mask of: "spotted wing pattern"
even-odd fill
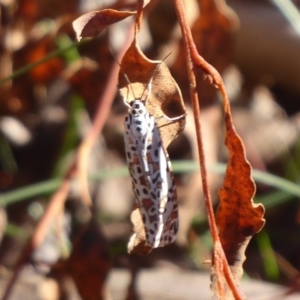
[[[132,180],[133,188],[144,225],[147,245],[154,248],[164,246],[171,243],[175,240],[178,229],[178,209],[176,189],[174,179],[168,154],[163,145],[161,137],[154,118],[147,111],[144,102],[139,99],[131,101],[128,115],[125,120],[125,146],[127,162],[129,170]]]

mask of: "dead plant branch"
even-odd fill
[[[200,115],[200,108],[196,85],[196,79],[194,69],[194,67],[200,67],[207,76],[211,83],[215,85],[219,89],[224,100],[225,113],[231,117],[229,103],[224,84],[220,75],[216,69],[205,61],[199,54],[194,43],[190,28],[186,19],[182,0],[175,0],[176,12],[181,29],[185,47],[189,81],[190,83],[190,88],[191,100],[193,107],[195,124],[200,162],[200,167],[204,196],[210,230],[215,244],[220,244],[220,240],[218,235],[218,231],[213,210],[211,195],[207,179],[207,171],[202,137]],[[224,253],[222,250],[222,266],[227,282],[230,287],[235,299],[243,299],[235,284],[228,264]]]

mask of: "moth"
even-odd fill
[[[155,70],[150,80],[141,97],[137,99],[134,95],[134,100],[128,103],[124,97],[124,103],[129,109],[124,123],[125,127],[124,139],[127,163],[132,180],[133,189],[141,215],[145,230],[146,244],[153,248],[161,247],[170,244],[175,240],[178,229],[178,210],[177,195],[170,160],[167,152],[163,144],[155,118],[147,111],[146,104],[149,99],[151,94],[152,82]],[[163,117],[171,122],[180,119],[186,115],[170,118],[164,115]],[[145,100],[142,99],[146,89],[148,92]]]

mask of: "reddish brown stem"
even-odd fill
[[[137,11],[135,23],[135,39],[136,39],[141,27],[142,18],[143,14],[144,0],[138,0],[137,5]]]
[[[116,90],[119,67],[118,63],[116,61],[112,67],[108,80],[107,84],[103,93],[98,101],[98,105],[95,116],[94,115],[93,125],[84,140],[81,144],[79,148],[77,153],[78,171],[78,175],[81,185],[82,193],[82,197],[86,204],[90,206],[92,204],[89,193],[88,184],[88,180],[87,167],[89,155],[92,148],[99,136],[107,119],[115,94]],[[125,44],[119,53],[116,59],[120,61],[131,42],[133,35],[133,30],[132,26],[129,30],[128,36]]]
[[[190,88],[191,100],[193,108],[198,148],[200,163],[200,169],[202,180],[205,204],[207,212],[209,225],[212,236],[215,243],[220,243],[217,226],[215,220],[210,190],[207,179],[207,171],[202,136],[202,132],[200,118],[200,108],[196,86],[196,79],[194,71],[194,66],[200,67],[209,77],[212,83],[218,87],[224,100],[225,114],[231,118],[229,102],[222,79],[217,70],[207,63],[199,54],[194,43],[190,28],[186,20],[182,0],[174,0],[176,9],[176,11],[184,40]],[[231,289],[235,299],[243,299],[234,282],[228,262],[223,251],[222,252],[223,268],[226,280]]]
[[[186,53],[186,59],[188,75],[190,87],[191,100],[193,108],[194,116],[194,120],[195,124],[198,147],[198,153],[200,161],[200,169],[202,180],[203,189],[206,208],[208,215],[208,220],[210,229],[214,240],[218,237],[218,233],[215,220],[211,198],[210,190],[208,185],[207,178],[207,172],[205,156],[202,138],[202,132],[199,101],[196,86],[196,78],[193,69],[193,63],[191,57],[191,50],[189,46],[189,34],[188,25],[186,21],[181,1],[175,0],[177,15],[183,36]]]

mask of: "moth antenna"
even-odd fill
[[[125,73],[122,73],[126,81],[130,87],[133,95],[135,99],[137,99],[134,93],[134,91],[131,85],[131,83],[128,77]],[[121,65],[115,56],[110,46],[109,49],[111,53],[112,56],[121,69]],[[126,101],[124,97],[124,101],[123,101],[126,106],[130,107],[130,106]]]
[[[152,81],[155,75],[155,74],[160,66],[171,54],[171,51],[169,54],[164,57],[162,61],[158,63],[152,73],[151,78],[148,83],[146,88],[144,89],[142,94],[140,98],[141,101],[146,103],[149,98],[151,94],[152,85]],[[127,75],[127,74],[124,73],[123,75],[125,79],[130,87],[132,93],[134,97],[134,99],[138,99],[137,98],[134,93],[134,91],[131,85],[131,83]],[[111,48],[109,46],[109,49],[114,59],[120,67],[121,69],[121,65],[119,62],[116,58]],[[142,99],[146,90],[148,90],[148,94],[146,99],[143,101]],[[129,107],[130,107],[130,105],[124,100],[124,104]]]
[[[123,75],[125,78],[125,79],[130,87],[133,95],[135,100],[136,98],[137,100],[137,98],[134,93],[134,91],[131,85],[131,83],[127,75],[127,74],[124,73]]]
[[[153,71],[150,79],[148,85],[147,83],[147,87],[144,90],[141,96],[141,100],[143,98],[145,92],[148,88],[148,94],[146,99],[145,100],[145,101],[142,100],[144,102],[146,103],[149,98],[149,97],[151,94],[152,85],[152,81],[155,75],[155,74],[160,66],[171,54],[171,51],[169,54],[164,57],[162,61],[157,64]]]

